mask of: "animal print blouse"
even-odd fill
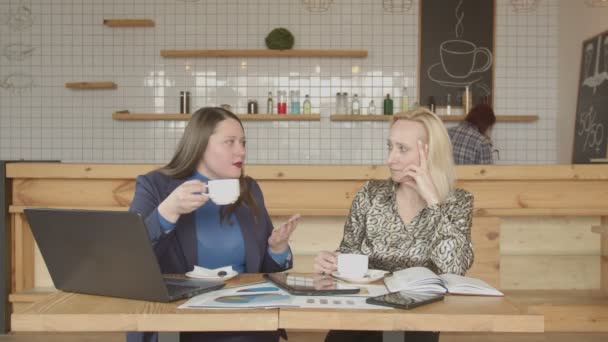
[[[370,180],[360,189],[354,200],[344,228],[344,235],[338,251],[342,253],[361,253],[369,256],[369,268],[393,271],[415,266],[424,266],[438,274],[449,273],[464,275],[471,266],[474,260],[471,238],[473,195],[461,189],[453,190],[443,202],[422,209],[408,224],[404,224],[398,213],[395,194],[395,183],[390,180]]]

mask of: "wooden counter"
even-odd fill
[[[502,290],[564,290],[561,295],[535,298],[545,298],[549,306],[527,307],[544,311],[546,322],[565,322],[562,326],[547,323],[548,329],[564,331],[608,331],[605,291],[608,287],[608,236],[601,233],[608,224],[608,165],[539,165],[533,166],[457,166],[458,186],[472,192],[475,198],[472,236],[476,261],[468,274],[483,279]],[[8,163],[7,178],[11,191],[9,211],[12,240],[12,265],[11,302],[16,310],[43,296],[34,290],[38,286],[49,286],[50,280],[43,262],[38,255],[23,209],[27,207],[44,207],[127,210],[133,196],[136,176],[157,169],[159,165],[78,164],[43,163]],[[244,171],[258,181],[264,193],[266,205],[277,224],[284,216],[298,212],[305,216],[290,241],[294,255],[294,266],[297,271],[310,272],[312,260],[319,250],[336,248],[342,234],[342,227],[354,196],[367,179],[387,179],[389,171],[383,166],[249,165]],[[587,304],[579,306],[573,301],[559,301],[563,293],[577,301],[582,300]],[[571,309],[584,314],[582,319],[572,320],[567,312]],[[532,297],[518,298],[518,291],[512,297],[524,306]]]
[[[457,168],[458,186],[475,194],[475,216],[583,216],[587,215],[608,216],[608,166],[598,165],[557,165],[553,166],[461,166]],[[13,194],[10,211],[14,213],[21,212],[24,206],[78,207],[126,210],[133,196],[136,176],[154,170],[159,165],[75,164],[43,164],[16,163],[7,165],[7,177],[13,180]],[[288,215],[297,211],[304,215],[317,216],[346,216],[354,195],[367,179],[387,179],[389,171],[383,166],[331,166],[253,165],[246,167],[246,173],[258,181],[263,190],[267,207],[272,215]]]

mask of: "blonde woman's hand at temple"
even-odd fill
[[[183,183],[179,186],[159,205],[158,210],[161,215],[170,222],[175,223],[181,215],[189,213],[204,205],[209,199],[208,195],[205,194],[207,185],[199,180],[191,180]]]
[[[420,196],[426,201],[428,206],[429,206],[439,203],[439,198],[437,190],[431,176],[428,165],[428,144],[423,144],[422,140],[418,140],[417,146],[420,160],[420,165],[411,165],[406,168],[405,176],[409,176],[414,181],[404,182],[404,184],[417,191]]]
[[[326,274],[330,274],[337,271],[337,257],[339,253],[335,252],[326,251],[322,251],[314,258],[314,273]]]
[[[286,250],[288,246],[288,242],[289,238],[293,232],[296,228],[299,220],[301,216],[298,214],[294,214],[288,221],[277,228],[273,230],[271,235],[268,240],[268,244],[270,249],[273,253],[281,253]]]

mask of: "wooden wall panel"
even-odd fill
[[[601,261],[601,271],[600,288],[608,291],[608,234],[600,234],[601,255],[600,253]],[[608,216],[603,216],[600,223],[605,226],[608,225]]]
[[[475,194],[475,208],[520,208],[524,209],[541,208],[604,208],[608,200],[608,182],[602,181],[581,181],[572,180],[568,181],[492,181],[488,182],[480,181],[459,181],[461,187]]]
[[[290,239],[290,245],[294,254],[316,254],[322,250],[335,250],[339,245],[342,239],[345,218],[339,217],[303,217],[292,235]],[[273,223],[275,227],[286,220],[286,217],[273,217]]]
[[[501,254],[506,255],[572,255],[576,256],[587,255],[600,255],[600,242],[599,235],[591,232],[591,226],[599,224],[599,217],[511,217],[503,219],[501,227]]]
[[[498,180],[514,180],[535,181],[558,180],[608,180],[608,174],[604,165],[460,165],[456,167],[457,179],[462,180],[489,181]],[[6,163],[7,178],[42,178],[49,179],[54,178],[99,179],[133,179],[137,176],[159,168],[161,164],[88,164],[84,163],[72,164],[48,163]],[[305,179],[310,180],[317,179],[324,180],[331,179],[354,180],[377,179],[385,179],[390,176],[387,167],[383,165],[246,165],[246,174],[258,179]]]
[[[600,261],[597,255],[593,256],[527,255],[520,255],[516,256],[502,255],[500,262],[500,288],[509,290],[538,289],[598,289],[600,284]]]
[[[474,264],[466,275],[482,279],[491,285],[497,287],[500,285],[500,228],[501,220],[498,218],[479,218],[475,217],[473,221],[472,232],[471,238],[472,238],[474,253]]]
[[[606,210],[602,203],[608,203],[608,182],[598,181],[579,182],[575,181],[545,182],[499,181],[486,182],[476,181],[466,181],[459,185],[475,195],[475,209],[507,209],[511,210],[562,209],[572,211],[571,215],[577,214],[572,210]],[[64,179],[15,179],[12,205],[57,206],[128,207],[133,197],[135,184],[134,180]],[[289,209],[295,211],[302,209],[343,209],[342,214],[346,215],[356,193],[364,183],[364,180],[340,181],[306,181],[302,180],[284,181],[263,180],[259,182],[263,190],[267,207],[279,209]]]
[[[564,166],[458,166],[459,185],[475,194],[475,212],[485,217],[476,216],[473,231],[476,261],[470,274],[512,288],[537,288],[543,280],[545,288],[590,288],[608,285],[608,243],[606,237],[593,237],[582,231],[592,219],[523,217],[518,219],[505,218],[501,229],[496,228],[498,221],[491,215],[521,216],[540,215],[606,215],[608,211],[608,171],[600,165],[568,165]],[[292,238],[293,249],[302,259],[295,264],[309,269],[310,259],[318,250],[336,248],[341,238],[344,220],[354,196],[367,179],[385,179],[389,174],[384,166],[313,166],[255,165],[247,167],[247,172],[259,181],[264,193],[267,207],[273,212],[287,215],[300,211],[308,214]],[[89,207],[122,210],[127,208],[133,196],[135,176],[148,172],[159,165],[45,164],[8,163],[7,174],[13,181],[14,189],[11,205],[19,206]],[[15,282],[12,288],[23,287],[30,283],[48,285],[49,278],[45,267],[33,269],[41,259],[36,255],[30,232],[19,215],[12,215],[16,254],[21,256],[14,261]],[[503,255],[497,259],[499,241],[502,245]],[[36,275],[34,280],[25,276],[24,271]],[[274,218],[279,225],[284,218]]]
[[[51,206],[89,206],[93,207],[102,206],[126,206],[128,207],[133,197],[135,184],[134,180],[101,180],[97,179],[93,180],[85,179],[19,179],[14,181],[14,187],[12,203],[14,205]]]
[[[259,181],[260,186],[263,190],[266,206],[273,208],[293,208],[294,210],[310,208],[336,208],[349,209],[354,197],[363,184],[363,181],[320,181],[316,182],[306,181]]]

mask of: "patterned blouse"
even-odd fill
[[[471,266],[474,260],[471,238],[473,195],[461,189],[453,190],[443,202],[423,208],[407,225],[403,222],[398,212],[395,194],[395,183],[391,180],[370,180],[360,189],[354,200],[344,228],[344,235],[338,251],[342,253],[355,253],[369,255],[369,268],[393,271],[415,266],[424,266],[438,274],[449,273],[464,275]]]

